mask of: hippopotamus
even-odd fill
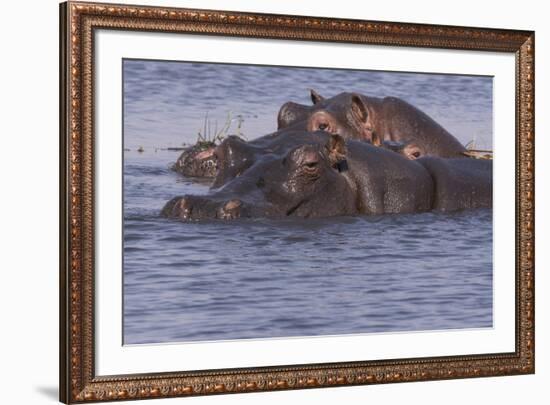
[[[216,146],[213,142],[197,142],[196,144],[189,147],[184,150],[183,151],[171,168],[175,171],[180,173],[188,177],[211,178],[215,177],[217,171],[216,168],[216,160],[214,153]]]
[[[283,129],[260,137],[248,142],[236,136],[228,136],[221,144],[217,146],[213,153],[217,163],[217,171],[211,188],[219,188],[232,179],[240,175],[257,161],[267,154],[279,154],[284,153],[291,148],[316,140],[309,132],[301,130]]]
[[[223,175],[223,167],[217,172],[226,180],[205,196],[179,196],[169,201],[162,210],[162,215],[183,220],[212,218],[231,219],[242,217],[325,217],[341,215],[403,213],[423,212],[432,209],[433,191],[433,182],[430,174],[423,165],[388,150],[363,142],[352,140],[346,141],[342,136],[324,131],[309,132],[297,130],[289,130],[276,133],[261,140],[264,145],[227,140],[215,150],[217,154],[229,145],[228,150],[239,150],[239,155],[245,156],[244,163],[239,166],[228,164],[230,175]]]
[[[493,195],[492,180],[493,182],[492,160],[485,159],[465,158],[448,159],[426,156],[415,161],[427,169],[431,176],[434,184],[434,194],[431,209],[445,212],[465,209],[484,208],[491,208]]]
[[[430,173],[434,182],[435,191],[433,205],[433,210],[444,211],[453,211],[461,209],[486,208],[492,207],[492,159],[471,157],[463,158],[440,158],[432,156],[425,156],[418,159],[418,163],[422,164]],[[380,146],[407,157],[407,149],[409,145],[405,143],[385,141]]]
[[[416,144],[408,141],[406,142],[384,141],[377,145],[392,151],[400,154],[409,159],[414,160],[423,156],[420,153]]]
[[[451,134],[429,116],[417,108],[403,100],[395,97],[376,98],[357,93],[343,92],[331,98],[325,98],[311,89],[311,98],[313,105],[309,106],[288,102],[280,108],[277,120],[279,129],[291,127],[314,131],[320,130],[339,134],[346,139],[363,140],[378,146],[385,141],[404,143],[406,147],[406,156],[413,159],[428,155],[452,158],[460,158],[467,149]]]

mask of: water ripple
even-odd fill
[[[488,327],[492,326],[492,210],[481,210],[443,215],[434,213],[370,217],[349,217],[295,221],[259,219],[225,223],[219,221],[184,223],[158,218],[158,212],[169,194],[204,192],[204,185],[178,183],[174,178],[151,170],[142,195],[125,194],[126,207],[124,249],[124,342],[129,343],[144,343],[356,333]],[[135,165],[163,167],[175,154],[167,153],[129,156],[125,159]]]

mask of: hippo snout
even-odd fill
[[[191,218],[192,208],[193,208],[192,203],[190,198],[186,197],[175,197],[166,203],[164,207],[161,212],[161,215],[168,218],[179,218],[183,220]]]
[[[241,208],[243,204],[241,200],[236,199],[232,199],[221,206],[218,212],[218,218],[223,219],[235,219],[240,217],[241,213]]]
[[[223,219],[228,220],[240,218],[242,213],[243,203],[240,199],[231,199],[224,201],[214,201],[204,197],[192,196],[175,197],[167,203],[161,212],[161,215],[168,218],[178,219],[183,221],[203,219]]]

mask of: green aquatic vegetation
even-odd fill
[[[231,110],[227,115],[227,116],[222,126],[218,129],[218,121],[209,119],[208,111],[206,112],[203,124],[203,128],[198,130],[196,144],[202,147],[206,148],[217,145],[229,136],[234,135],[246,140],[248,140],[242,131],[242,126],[244,122],[243,116],[239,114],[233,117]],[[232,130],[233,126],[236,129]]]
[[[493,159],[493,151],[491,150],[485,149],[481,149],[476,147],[476,139],[475,137],[465,145],[466,151],[462,153],[466,156],[477,159]]]

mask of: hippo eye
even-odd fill
[[[419,157],[420,157],[420,152],[418,151],[416,151],[412,153],[412,155],[415,159]]]
[[[328,124],[324,123],[322,123],[318,125],[318,129],[321,131],[325,131],[328,127]]]

